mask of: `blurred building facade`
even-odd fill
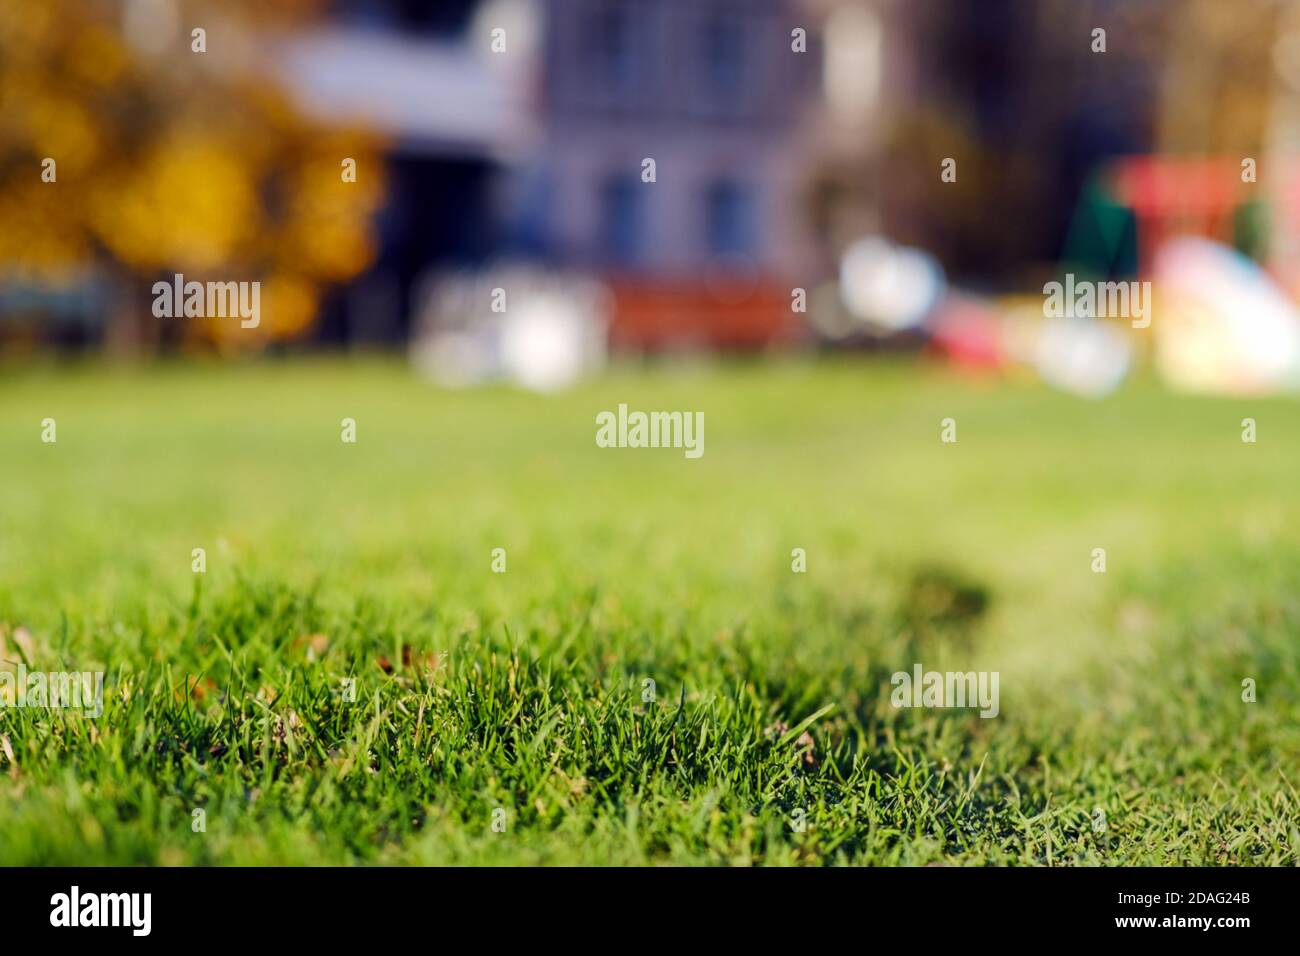
[[[322,342],[382,346],[403,342],[410,333],[411,317],[418,308],[421,282],[430,269],[478,265],[488,260],[505,242],[499,200],[499,177],[513,155],[529,146],[532,103],[528,91],[526,36],[516,38],[517,49],[500,58],[489,57],[482,16],[515,28],[525,4],[485,4],[472,0],[332,0],[325,20],[308,31],[291,35],[278,44],[277,71],[306,113],[321,122],[372,128],[388,142],[384,158],[388,197],[377,223],[381,248],[373,267],[325,302],[315,333]]]
[[[1251,253],[1300,266],[1300,179],[1288,160],[1300,136],[1300,13],[1280,0],[1194,0],[979,0],[319,0],[316,19],[212,20],[218,10],[260,10],[254,0],[205,7],[216,41],[207,58],[185,58],[188,86],[202,90],[223,56],[272,74],[304,116],[335,132],[341,150],[358,127],[378,134],[381,169],[357,171],[384,186],[363,271],[323,270],[315,322],[307,337],[330,343],[391,345],[407,341],[438,276],[519,267],[599,279],[611,292],[612,341],[627,348],[756,347],[784,339],[801,323],[791,308],[791,290],[830,284],[844,249],[866,234],[931,251],[955,282],[979,290],[1032,289],[1063,263],[1119,275],[1142,267],[1140,228],[1150,237],[1188,230],[1255,243]],[[76,287],[35,292],[0,280],[0,314],[53,315],[81,341],[95,339],[93,323],[113,294],[113,270],[89,268]],[[1225,201],[1180,187],[1188,170],[1210,179],[1254,156],[1269,180],[1258,201],[1264,220],[1239,215],[1241,188]],[[105,0],[94,9],[120,8],[121,30],[146,37],[172,0]],[[156,157],[186,191],[202,192],[202,169],[191,173],[170,147]],[[170,271],[169,249],[149,249],[122,272]],[[189,26],[176,21],[152,64],[170,63]],[[956,182],[941,182],[940,163],[956,159]],[[9,207],[28,209],[27,192],[15,192]],[[196,101],[187,111],[202,118],[213,104]],[[236,43],[236,23],[260,38]],[[1094,49],[1098,27],[1106,29],[1105,52]]]
[[[1296,7],[1285,0],[1152,0],[1139,4],[1107,0],[984,0],[974,4],[943,0],[817,0],[825,16],[828,75],[828,152],[818,176],[816,223],[829,246],[841,248],[857,234],[876,232],[935,253],[951,275],[970,287],[1031,288],[1062,262],[1124,274],[1140,268],[1139,223],[1132,207],[1119,227],[1098,235],[1097,204],[1114,205],[1121,196],[1099,196],[1117,157],[1156,157],[1173,170],[1159,182],[1179,183],[1182,161],[1212,160],[1214,168],[1237,180],[1242,157],[1261,157],[1296,121],[1279,118],[1286,90],[1284,45]],[[1188,208],[1159,228],[1221,233],[1221,224]],[[956,159],[956,182],[941,183],[938,170],[944,158]],[[855,85],[852,66],[875,63]],[[1159,196],[1127,197],[1147,206],[1161,202]]]
[[[540,105],[544,137],[536,152],[520,168],[518,235],[526,239],[525,249],[558,266],[605,275],[615,292],[614,343],[652,347],[677,344],[758,345],[778,334],[790,320],[789,289],[814,259],[801,211],[802,176],[814,156],[806,125],[817,96],[816,50],[797,49],[791,32],[802,25],[797,4],[785,0],[551,0],[545,4],[543,100]]]
[[[789,288],[817,262],[802,215],[802,187],[817,144],[797,132],[810,116],[818,93],[816,36],[795,0],[497,0],[435,4],[339,0],[324,28],[285,44],[283,74],[312,116],[341,120],[367,119],[389,137],[390,201],[380,223],[384,249],[374,268],[331,302],[320,328],[326,340],[399,342],[409,332],[424,277],[460,268],[482,268],[504,261],[604,278],[613,291],[612,335],[617,345],[652,348],[680,345],[757,346],[779,337],[794,325]],[[812,40],[793,38],[797,28],[813,33]]]

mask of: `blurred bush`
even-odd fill
[[[376,138],[361,130],[325,130],[303,119],[269,79],[265,68],[278,35],[307,26],[317,12],[317,0],[286,0],[273,5],[247,0],[45,0],[0,4],[0,284],[31,283],[61,287],[91,280],[109,290],[101,311],[107,343],[125,351],[153,350],[165,339],[243,349],[302,334],[313,322],[324,286],[349,279],[368,266],[376,253],[371,217],[382,202],[384,188]],[[177,271],[191,278],[263,282],[263,322],[255,331],[221,318],[166,328],[152,315],[149,288]],[[340,167],[345,156],[357,160],[357,182],[344,183]],[[206,53],[192,49],[195,28],[205,30]],[[47,158],[55,161],[56,182],[42,180]]]

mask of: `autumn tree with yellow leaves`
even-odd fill
[[[372,218],[384,195],[376,139],[362,131],[323,129],[299,115],[268,69],[277,38],[317,15],[317,0],[283,0],[273,5],[250,0],[24,0],[0,4],[0,280],[71,284],[94,278],[114,290],[105,315],[107,342],[123,351],[151,350],[166,338],[236,350],[300,335],[312,325],[324,290],[365,270],[376,254]],[[251,330],[227,319],[191,319],[170,328],[152,314],[150,287],[176,272],[192,280],[261,281],[261,325]],[[355,159],[361,175],[346,183],[341,168],[345,158]],[[193,30],[205,31],[200,45]]]

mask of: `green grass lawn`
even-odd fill
[[[1295,401],[1186,398],[1138,381],[1104,402],[1083,402],[1028,383],[967,382],[924,367],[866,362],[623,369],[555,398],[498,390],[440,393],[393,361],[138,369],[5,369],[0,388],[0,655],[36,671],[106,671],[105,712],[96,720],[70,710],[0,707],[0,864],[636,863],[807,864],[1296,864],[1300,850],[1300,419]],[[596,448],[595,415],[618,406],[705,412],[706,454]],[[1001,712],[893,708],[889,675],[920,662],[928,669],[998,671]],[[340,442],[341,418],[357,419],[357,444]],[[957,420],[958,442],[939,442],[942,418]],[[1258,420],[1258,443],[1240,441],[1244,416]],[[791,573],[791,549],[806,549],[807,573]],[[57,420],[57,443],[40,442],[43,418]],[[191,572],[191,550],[206,548],[207,573]],[[1107,573],[1090,570],[1096,547],[1107,549]],[[506,549],[506,573],[492,573],[492,549]],[[1258,701],[1242,702],[1242,679],[1256,680]]]

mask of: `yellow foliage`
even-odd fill
[[[257,62],[224,62],[217,51],[197,56],[189,51],[188,27],[175,38],[175,52],[142,52],[125,38],[122,0],[42,0],[38,2],[0,2],[0,272],[52,276],[98,273],[137,290],[163,274],[190,271],[231,280],[263,282],[265,320],[254,336],[232,324],[246,342],[298,337],[311,327],[325,284],[347,281],[372,262],[377,247],[371,218],[384,199],[377,140],[364,130],[323,130],[304,120]],[[190,0],[182,5],[185,22],[221,23],[229,48],[254,49],[261,34],[302,24],[321,4],[316,0],[284,0],[272,6],[255,0]],[[195,326],[194,335],[222,346],[231,333],[228,322]],[[357,183],[342,183],[338,164],[349,155],[367,172]],[[48,156],[57,162],[57,183],[42,182],[42,163]]]
[[[186,137],[171,137],[157,144],[135,169],[126,170],[114,189],[97,192],[94,225],[96,235],[121,261],[143,272],[162,269],[220,270],[224,267],[248,267],[245,247],[263,230],[263,211],[257,195],[256,172],[240,156],[236,147],[197,134]]]

